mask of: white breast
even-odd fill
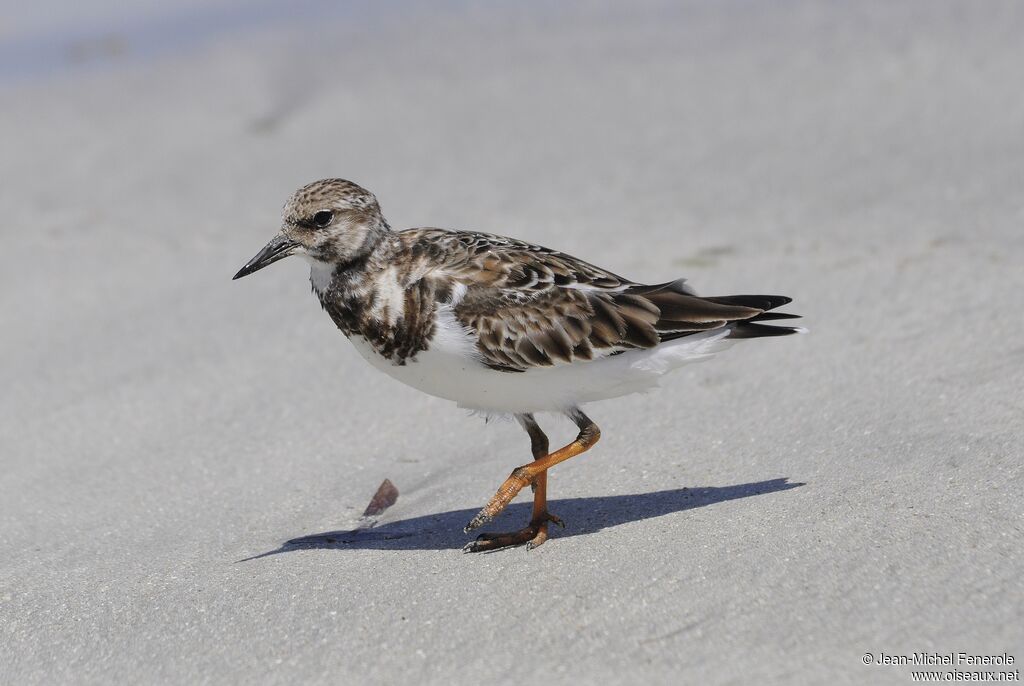
[[[427,349],[402,365],[397,365],[379,355],[365,339],[355,335],[351,339],[357,350],[373,366],[399,381],[431,395],[454,401],[461,407],[491,413],[561,412],[586,403],[649,390],[657,386],[662,375],[688,362],[705,359],[729,345],[726,329],[684,337],[650,349],[628,351],[614,356],[517,372],[504,372],[491,369],[480,362],[474,335],[458,323],[448,305],[438,309],[437,330]]]

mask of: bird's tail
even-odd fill
[[[767,325],[763,322],[796,319],[801,315],[771,311],[792,301],[791,297],[772,295],[736,295],[734,296],[708,297],[703,299],[723,305],[736,306],[754,308],[763,311],[749,318],[732,322],[729,339],[739,339],[789,335],[808,332],[804,327],[790,326]]]

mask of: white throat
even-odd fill
[[[310,281],[315,291],[319,294],[323,294],[329,289],[333,276],[335,265],[329,262],[325,262],[311,258],[307,258],[311,265],[310,276]]]

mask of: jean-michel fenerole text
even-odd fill
[[[1012,665],[1016,662],[1014,656],[1007,653],[992,655],[978,655],[962,652],[949,653],[927,652],[917,652],[907,655],[878,653],[875,663],[879,665],[916,665],[920,666],[935,665],[976,666],[999,666]]]

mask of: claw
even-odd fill
[[[490,542],[496,535],[485,532],[480,534],[472,541],[463,546],[462,551],[465,553],[476,552],[487,549],[484,544]]]
[[[473,530],[489,522],[494,518],[481,511],[464,527],[464,533],[468,533]]]
[[[549,513],[547,513],[547,520],[555,524],[563,529],[567,528],[565,522],[559,517]]]
[[[526,542],[526,550],[529,551],[538,547],[548,540],[548,531],[546,525],[541,525],[537,530],[535,536]]]

